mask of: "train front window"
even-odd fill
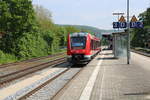
[[[86,37],[72,37],[71,40],[71,45],[72,49],[85,49],[86,41]]]

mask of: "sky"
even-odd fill
[[[113,16],[112,13],[121,12],[125,13],[125,17],[126,15],[126,5],[127,0],[33,0],[33,4],[40,5],[49,10],[52,14],[52,18],[54,23],[57,24],[62,24],[81,25],[86,25],[96,27],[102,29],[112,29],[112,22],[117,21],[118,16]],[[141,13],[145,11],[149,6],[150,8],[150,0],[130,0],[130,16],[136,15],[137,16]]]

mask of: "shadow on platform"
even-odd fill
[[[104,48],[102,49],[103,51],[108,50],[112,50],[112,48]]]
[[[147,92],[142,92],[140,93],[127,93],[123,95],[149,95],[149,93]]]
[[[97,60],[115,60],[119,58],[111,57],[105,57],[103,58],[97,58]]]
[[[113,55],[113,53],[100,53],[100,55]]]
[[[70,67],[72,68],[82,68],[86,66],[88,64],[75,64]]]

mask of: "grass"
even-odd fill
[[[1,50],[0,53],[0,64],[11,63],[12,62],[16,62],[18,60],[16,56],[2,52]]]
[[[146,53],[150,53],[150,49],[146,48],[136,47],[134,49],[138,51],[145,52]]]
[[[28,58],[23,58],[19,59],[15,56],[10,54],[4,53],[4,52],[0,50],[0,64],[4,64],[16,62],[25,60],[34,58],[36,57]],[[61,49],[57,51],[52,54],[63,53],[64,52],[65,54],[66,50],[67,49]],[[47,56],[48,56],[48,55],[47,54]]]

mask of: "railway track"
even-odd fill
[[[142,55],[149,57],[150,57],[150,54],[140,51],[139,51],[132,49],[131,50],[132,52]]]
[[[14,80],[18,79],[27,75],[29,75],[37,71],[42,72],[43,74],[47,73],[47,69],[51,71],[56,68],[57,69],[62,70],[57,72],[53,72],[56,74],[52,74],[52,78],[50,74],[48,75],[50,75],[49,79],[46,75],[43,82],[43,78],[42,80],[38,80],[32,79],[35,80],[36,84],[38,84],[39,85],[35,85],[35,83],[33,83],[34,85],[29,86],[25,87],[27,88],[27,91],[23,92],[19,92],[25,89],[26,91],[26,89],[22,87],[22,90],[20,90],[17,92],[11,93],[13,94],[5,98],[9,100],[10,97],[10,100],[13,98],[21,100],[25,100],[26,99],[37,92],[44,88],[46,86],[50,84],[56,83],[54,82],[57,80],[61,81],[63,79],[60,77],[64,77],[65,74],[72,73],[71,71],[75,69],[76,68],[78,68],[78,70],[74,71],[70,79],[65,80],[63,80],[67,82],[61,86],[61,89],[60,87],[58,91],[57,89],[55,94],[53,94],[53,96],[49,99],[53,99],[53,97],[54,97],[66,87],[85,67],[81,66],[80,67],[76,66],[76,67],[71,65],[65,64],[63,64],[64,67],[59,67],[62,66],[62,65],[59,65],[66,62],[66,57],[61,57],[63,58],[59,58],[54,60],[47,63],[41,64],[42,65],[33,66],[33,67],[18,71],[18,72],[11,73],[7,75],[3,76],[0,76],[0,86],[3,86],[3,84],[8,83]],[[12,86],[10,85],[8,88],[10,87],[14,87],[14,85],[18,86],[17,84],[21,82],[22,83],[21,81],[15,84],[12,84]],[[5,88],[7,88],[7,87],[3,88],[2,91],[6,89]],[[39,71],[43,69],[46,69],[46,70],[41,71]],[[54,66],[51,68],[49,68],[49,66]],[[22,86],[21,83],[20,85]],[[11,90],[13,89],[8,89]]]
[[[20,100],[24,100],[39,90],[48,84],[51,83],[51,82],[59,77],[69,70],[69,68],[67,68],[67,69],[55,76],[44,83],[40,85],[31,91],[30,91],[25,95],[18,99]]]
[[[11,66],[22,64],[31,62],[38,61],[42,59],[51,58],[49,57],[54,57],[66,54],[64,53],[57,53],[59,54],[55,54],[47,56],[35,58],[30,59],[17,62],[16,62],[5,64],[0,65],[0,69],[2,68],[13,67]]]
[[[66,61],[66,57],[60,57],[62,58],[57,58],[54,60],[47,62],[37,65],[22,69],[11,73],[9,73],[5,75],[0,76],[0,87],[1,87],[5,84],[17,79],[21,78],[25,76],[35,72],[46,68],[50,66],[53,66],[67,62]]]
[[[69,65],[67,69],[60,73],[55,76],[44,83],[40,85],[31,91],[29,92],[25,95],[18,99],[21,100],[25,100],[32,95],[44,87],[49,84],[52,84],[50,83],[60,77],[66,73],[70,70],[71,70],[72,66],[73,65]],[[85,67],[81,68],[80,69],[80,70],[73,75],[71,79],[69,79],[67,83],[58,90],[52,97],[53,98],[49,98],[50,100],[54,98],[60,91],[61,93],[61,89],[62,90],[66,87],[67,87],[68,84],[81,72],[84,68]]]
[[[71,81],[77,76],[85,69],[83,68],[81,68],[69,81],[58,91],[57,92],[54,96],[51,96],[53,97],[49,99],[53,100],[57,95],[58,94],[62,91],[62,90],[66,88]]]

